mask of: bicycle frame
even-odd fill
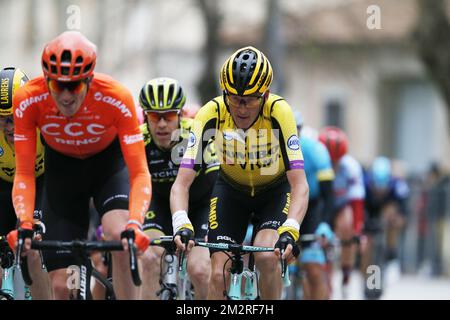
[[[10,268],[3,269],[2,276],[2,285],[0,291],[0,295],[2,298],[2,300],[14,300],[15,297],[14,292],[13,275],[14,267],[8,267]]]
[[[179,268],[179,285],[178,283],[179,288],[178,292],[180,300],[194,300],[194,298],[191,291],[191,283],[189,277],[187,273],[187,261],[185,258],[182,262],[181,271]]]
[[[257,252],[273,252],[275,248],[239,245],[235,244],[221,243],[211,243],[196,241],[196,245],[208,248],[219,250],[226,253],[231,258],[230,279],[230,284],[226,296],[230,300],[242,300],[241,285],[242,287],[242,278],[244,277],[246,281],[244,289],[244,298],[247,300],[255,300],[259,299],[257,287],[258,279],[256,270],[244,269],[243,255],[248,253]],[[226,252],[231,252],[231,255],[230,255]]]
[[[188,289],[190,292],[190,282],[186,270],[186,259],[179,259],[176,254],[176,249],[174,245],[172,236],[164,236],[152,240],[150,244],[151,245],[159,246],[165,248],[164,261],[164,265],[162,270],[160,283],[162,289],[158,291],[157,295],[161,296],[161,300],[192,300],[193,298],[191,294],[187,293]],[[180,261],[182,265],[179,265]],[[178,272],[178,278],[177,275],[177,270]]]
[[[14,277],[17,270],[16,265],[14,265],[14,254],[10,251],[7,243],[5,237],[0,237],[0,252],[2,259],[2,285],[0,289],[0,299],[12,300],[16,299],[16,294],[14,286]],[[24,285],[24,300],[31,300],[31,295],[30,290],[28,286]]]
[[[244,300],[255,300],[259,299],[258,290],[258,276],[254,267],[250,268],[244,268],[243,255],[248,253],[259,252],[273,252],[275,248],[265,247],[261,247],[241,245],[222,243],[211,243],[195,240],[195,245],[210,248],[217,249],[226,253],[231,258],[232,264],[230,271],[230,285],[226,295],[228,300],[241,300],[242,298],[241,289],[243,277],[245,279],[244,296]],[[173,248],[174,245],[172,236],[164,236],[160,238],[152,240],[150,245],[157,245],[166,248]],[[183,280],[186,271],[185,262],[182,255],[182,262],[179,271]],[[289,285],[289,271],[284,269],[283,277],[283,281]],[[231,256],[226,252],[232,252]]]
[[[162,276],[160,280],[161,290],[156,294],[161,296],[161,300],[173,300],[177,299],[178,295],[178,289],[177,276],[176,272],[178,263],[178,259],[174,253],[170,253],[166,251],[164,255],[164,264],[165,265],[161,266],[162,270]]]

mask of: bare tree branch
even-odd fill
[[[417,43],[417,49],[428,71],[431,78],[436,84],[440,90],[445,100],[449,116],[448,121],[450,125],[450,27],[446,11],[446,2],[443,0],[417,0],[418,9],[419,15],[414,36]]]

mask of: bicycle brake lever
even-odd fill
[[[16,261],[15,263],[19,271],[21,270],[20,266],[21,262],[21,255],[22,251],[23,239],[18,238],[18,244],[16,250]]]
[[[183,268],[183,265],[185,257],[186,256],[185,251],[181,251],[179,255],[179,264],[178,271],[181,272]],[[189,237],[182,232],[180,235],[181,242],[185,245],[185,248],[186,250],[189,243]]]
[[[129,257],[130,269],[133,282],[135,286],[140,286],[141,284],[141,280],[139,274],[139,270],[137,259],[137,252],[136,248],[134,244],[134,231],[130,229],[126,229],[128,230],[124,230],[121,234],[121,239],[126,239],[128,245]]]
[[[183,251],[182,250],[179,254],[178,260],[179,262],[178,272],[179,271],[181,272],[183,268],[183,265],[185,257],[185,252]]]
[[[134,239],[130,237],[130,238],[127,239],[129,248],[130,260],[130,268],[133,282],[135,286],[140,286],[142,282],[141,281],[139,274],[137,258],[136,248],[134,244]]]
[[[282,269],[281,273],[281,277],[284,278],[286,273],[287,265],[285,259],[283,259],[283,255],[285,251],[284,247],[283,249],[280,250],[280,257],[281,269]]]

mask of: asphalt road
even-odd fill
[[[386,284],[384,292],[381,299],[390,300],[450,300],[450,277],[444,278],[439,278],[422,275],[402,275],[399,270],[398,265],[393,264],[388,266],[385,272],[386,279]],[[353,271],[347,293],[348,299],[357,300],[363,299],[363,280],[362,276],[359,272]],[[333,285],[334,291],[331,299],[343,299],[340,283],[342,278],[341,272],[335,272],[333,279]]]

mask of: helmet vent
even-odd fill
[[[80,56],[79,55],[76,59],[76,63],[82,63],[83,62],[83,58]]]
[[[54,55],[51,55],[50,60],[52,62],[56,62],[56,55],[52,54]]]
[[[151,107],[152,106],[156,105],[155,104],[155,99],[153,90],[153,86],[149,86],[148,89],[148,93],[150,100]]]
[[[72,58],[71,53],[70,51],[66,50],[64,50],[61,56],[61,62],[66,62],[70,63]]]
[[[48,70],[48,65],[44,60],[43,63],[43,67],[44,67],[47,72]]]
[[[183,98],[183,93],[181,87],[179,87],[178,91],[175,98],[174,105],[179,105]]]
[[[61,67],[61,74],[64,75],[69,75],[70,68],[68,67]]]
[[[73,73],[73,75],[79,75],[81,70],[81,67],[75,67]]]
[[[172,97],[173,99],[174,93],[174,85],[172,84],[169,86],[168,95],[167,105],[171,105],[173,100]]]
[[[51,65],[51,73],[55,74],[59,73],[57,71],[57,67],[53,65]]]
[[[159,107],[163,107],[164,103],[163,101],[164,91],[163,93],[164,88],[163,85],[159,85],[158,88],[158,101]]]
[[[84,67],[83,73],[85,73],[89,72],[92,67],[92,63],[89,64]]]
[[[242,58],[244,60],[248,60],[250,57],[250,55],[248,54],[244,54]]]

